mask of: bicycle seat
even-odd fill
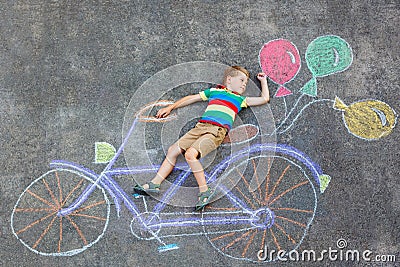
[[[255,125],[251,124],[244,124],[239,126],[232,129],[226,136],[222,143],[223,144],[236,144],[243,143],[249,141],[253,139],[257,136],[259,132],[259,128]]]
[[[136,114],[136,118],[138,118],[138,121],[143,122],[159,122],[161,123],[173,120],[177,118],[177,114],[171,114],[168,116],[164,118],[158,118],[154,116],[150,116],[149,113],[153,107],[164,107],[172,104],[175,102],[168,100],[157,100],[159,101],[152,102],[146,105],[139,110]]]

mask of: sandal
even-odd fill
[[[148,193],[159,193],[160,191],[160,184],[155,184],[150,181],[151,182],[145,183],[150,187],[146,189],[142,186],[138,184],[133,187],[135,188],[133,188],[136,193],[143,195],[148,195]]]
[[[197,203],[196,204],[195,211],[199,211],[200,210],[210,203],[210,201],[215,192],[214,190],[213,190],[209,187],[207,190],[207,191],[202,192],[198,194],[199,199]]]

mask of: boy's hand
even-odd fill
[[[261,95],[258,97],[246,97],[246,101],[248,106],[255,106],[262,105],[268,103],[270,99],[269,92],[268,84],[267,79],[267,75],[264,73],[262,72],[257,74],[257,79],[260,81],[261,85]]]
[[[172,110],[170,107],[170,106],[163,108],[158,111],[156,115],[157,118],[164,118],[168,116]]]
[[[263,73],[258,73],[257,78],[259,81],[262,81],[267,79],[267,75],[266,74],[262,72]]]

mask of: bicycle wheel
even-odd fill
[[[224,255],[233,258],[256,262],[276,260],[279,251],[286,251],[279,256],[287,255],[291,250],[296,250],[303,240],[314,217],[317,202],[316,191],[312,182],[302,168],[294,162],[285,157],[274,155],[263,156],[259,155],[245,160],[232,169],[219,179],[227,186],[222,185],[218,187],[225,193],[224,197],[214,202],[205,209],[203,217],[212,216],[220,219],[223,224],[204,224],[203,229],[207,238],[214,248]],[[251,179],[255,179],[257,186],[256,190],[250,191]],[[265,172],[262,176],[259,163]],[[230,182],[234,187],[228,186]],[[232,188],[229,192],[227,188]],[[207,218],[202,221],[207,222]]]
[[[97,185],[93,191],[82,205],[70,214],[63,216],[57,214],[61,209],[69,207],[84,191],[89,186],[93,184],[93,180],[84,175],[74,171],[66,169],[59,169],[49,171],[30,184],[20,196],[12,212],[11,219],[11,225],[14,235],[27,247],[34,252],[42,255],[63,256],[68,256],[76,254],[83,251],[97,242],[103,235],[108,225],[110,209],[110,204],[104,189]]]

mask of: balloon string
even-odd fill
[[[270,135],[276,134],[277,132],[283,125],[291,115],[292,114],[299,103],[301,99],[304,95],[303,93],[297,100],[293,107],[289,113],[289,114],[286,115],[287,112],[285,110],[285,117],[283,121],[281,122],[279,126],[275,128],[275,129]],[[285,105],[286,107],[286,103],[285,101]]]
[[[289,130],[299,118],[305,109],[306,109],[313,104],[320,102],[329,102],[334,103],[335,101],[331,99],[321,99],[317,100],[314,100],[306,104],[299,112],[288,127],[285,129],[276,133],[281,134],[282,134]],[[282,124],[274,131],[275,133],[282,125]],[[294,107],[292,110],[293,111]],[[287,116],[286,119],[288,118]]]
[[[288,109],[286,99],[287,98],[283,98],[285,110],[285,119],[287,117],[287,113]]]

